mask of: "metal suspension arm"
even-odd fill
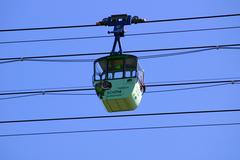
[[[141,23],[145,21],[145,19],[142,19],[136,16],[132,17],[130,15],[124,14],[120,14],[118,15],[112,15],[111,17],[105,18],[101,21],[96,23],[97,25],[114,26],[114,30],[110,32],[110,31],[107,33],[111,34],[113,33],[115,37],[111,53],[111,55],[120,54],[122,54],[122,48],[120,38],[123,37],[124,37],[124,32],[125,34],[124,27],[125,25],[129,25],[134,24]],[[120,51],[116,52],[116,47],[118,43],[119,50]]]

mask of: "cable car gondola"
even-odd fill
[[[133,17],[126,15],[114,15],[107,18],[102,21],[97,23],[97,24],[101,25],[114,26],[114,31],[109,33],[114,33],[115,39],[112,51],[109,56],[102,57],[94,61],[94,67],[93,84],[95,88],[96,92],[98,96],[102,101],[104,105],[108,112],[128,111],[135,110],[139,104],[142,98],[142,96],[145,90],[144,81],[144,72],[141,68],[138,62],[138,57],[132,55],[126,54],[122,54],[122,50],[120,41],[120,37],[124,37],[124,25],[129,25],[132,23],[137,23],[137,21],[143,21],[137,17]],[[117,44],[119,45],[119,52],[114,52]]]

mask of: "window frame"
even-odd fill
[[[94,66],[93,64],[94,69],[94,73],[93,78],[94,81],[111,80],[117,79],[134,78],[139,78],[138,75],[139,75],[139,65],[137,57],[122,57],[114,59],[110,59],[107,57],[103,58],[102,60],[101,58],[95,61],[94,62]],[[121,70],[116,72],[109,72],[109,62],[112,60],[122,60],[123,66]],[[99,65],[101,61],[106,61],[106,71],[103,70],[102,74],[101,75],[97,75],[97,62]],[[131,58],[135,60],[136,66],[132,68],[134,69],[127,69],[126,65],[126,61],[129,59],[127,58],[131,59]],[[115,78],[115,76],[114,74],[118,72],[122,72],[122,76],[119,78]],[[128,77],[126,77],[126,72],[130,72],[130,76]],[[112,78],[110,80],[109,75],[110,74],[112,74]],[[104,80],[103,78],[103,73],[105,76]],[[97,80],[97,76],[101,76],[98,78]],[[140,69],[141,70],[140,72],[142,72],[144,71]],[[135,75],[132,74],[135,73]],[[100,66],[101,68],[101,65]]]

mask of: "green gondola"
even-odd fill
[[[114,31],[108,33],[114,33],[115,39],[112,50],[110,56],[102,57],[94,61],[94,67],[93,84],[95,88],[96,92],[98,96],[102,101],[104,105],[108,112],[129,111],[136,109],[140,102],[143,94],[145,90],[144,83],[144,73],[140,66],[138,62],[138,58],[133,55],[122,54],[122,50],[120,41],[120,37],[124,37],[124,25],[129,25],[133,23],[135,24],[144,20],[137,17],[132,17],[128,15],[114,15],[104,19],[96,24],[99,25],[114,26]],[[119,52],[115,52],[116,47],[117,43],[119,47]]]
[[[138,60],[136,56],[130,55],[121,54],[121,55],[108,56],[97,59],[94,63],[94,84],[96,91],[97,95],[99,96],[102,101],[108,112],[124,111],[128,111],[136,109],[140,102],[142,98],[144,91],[144,73],[137,61]]]

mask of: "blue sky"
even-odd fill
[[[41,159],[48,160],[57,159],[61,160],[70,159],[120,159],[194,159],[199,160],[206,159],[231,160],[240,158],[239,147],[240,142],[239,138],[240,128],[236,127],[226,127],[175,129],[91,133],[0,138],[0,159],[7,160],[22,160]],[[84,1],[70,0],[66,1],[46,0],[36,1],[24,0],[20,1],[2,0],[0,4],[0,29],[88,24],[93,24],[98,21],[113,14],[125,13],[139,16],[148,20],[225,14],[240,13],[240,1],[213,0],[193,1],[188,0],[180,1],[138,1],[114,2],[109,0],[105,1]],[[239,77],[240,57],[238,50],[213,50],[205,52],[173,57],[144,60],[140,62],[145,72],[145,82],[153,82],[217,78]],[[30,62],[18,62],[0,65],[0,91],[9,90],[87,86],[92,85],[92,63],[52,63]],[[0,134],[75,130],[113,128],[138,127],[162,125],[174,125],[235,122],[240,121],[239,113],[218,113],[220,114],[152,117],[94,120],[58,122],[47,122],[27,124],[0,124]],[[101,115],[113,115],[113,113],[107,113],[97,96],[36,96],[27,98],[0,101],[0,120],[8,120]],[[240,101],[239,95],[240,85],[230,85],[214,88],[153,94],[145,94],[141,103],[137,110],[124,114],[164,112],[238,108]],[[228,30],[171,34],[135,37],[127,37],[122,40],[123,50],[129,50],[212,45],[239,43],[240,39],[239,35],[240,29]],[[101,39],[32,43],[12,44],[0,45],[0,57],[12,57],[80,53],[110,51],[113,43],[113,38]],[[238,26],[240,21],[240,17],[227,18],[150,24],[133,25],[126,28],[129,33],[133,33],[190,29],[215,27]],[[90,28],[0,33],[0,41],[72,37],[107,35],[108,27],[96,27]]]

